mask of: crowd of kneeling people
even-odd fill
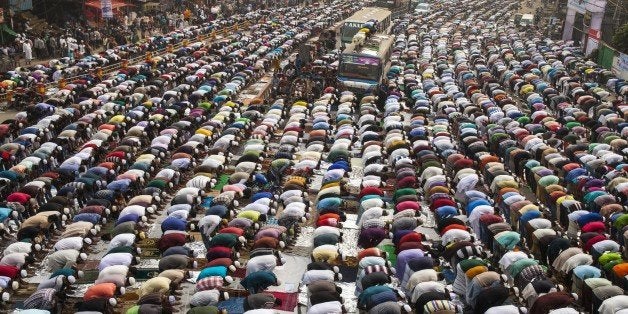
[[[82,267],[95,240],[108,241],[106,253],[97,259],[97,277],[82,295],[74,312],[116,312],[117,298],[137,283],[135,277],[149,221],[164,208],[167,217],[158,223],[162,234],[153,246],[159,252],[158,275],[142,282],[136,291],[140,299],[126,313],[168,313],[178,310],[182,283],[192,278],[196,288],[189,298],[190,313],[220,313],[220,302],[228,299],[237,269],[245,267],[245,274],[238,284],[248,292],[243,305],[245,313],[272,313],[283,302],[267,290],[281,285],[275,269],[287,262],[281,250],[295,242],[305,222],[313,223],[311,260],[301,280],[308,296],[307,313],[460,313],[467,310],[476,313],[624,313],[628,308],[628,259],[627,166],[628,106],[610,96],[626,96],[628,85],[593,63],[584,61],[569,43],[526,39],[506,26],[489,27],[473,19],[496,11],[488,6],[467,18],[471,22],[455,29],[450,21],[483,2],[424,17],[402,19],[406,31],[396,34],[384,96],[362,96],[328,87],[314,102],[276,100],[268,104],[256,99],[247,106],[232,99],[235,94],[262,74],[251,66],[257,59],[282,57],[310,35],[306,26],[286,27],[266,40],[265,49],[242,34],[214,47],[196,43],[175,54],[155,59],[156,69],[150,64],[138,64],[92,86],[72,83],[58,95],[71,98],[74,105],[63,109],[46,102],[34,105],[31,116],[20,114],[7,127],[7,142],[1,147],[4,169],[0,174],[6,205],[0,208],[0,231],[5,238],[15,236],[18,241],[7,246],[0,260],[0,283],[4,303],[23,285],[30,266],[42,260],[52,273],[22,304],[31,313],[56,312],[83,275]],[[351,200],[357,200],[357,256],[349,256],[339,248],[347,236],[343,230]],[[347,308],[341,269],[357,266],[356,289],[357,309]],[[191,230],[198,231],[207,252],[202,257],[190,248]],[[223,173],[229,173],[218,194],[207,197]],[[436,229],[437,239],[418,232],[419,227]],[[358,193],[350,190],[349,177],[360,178]],[[321,170],[321,188],[313,189],[313,179]],[[197,265],[197,257],[206,258],[206,265]],[[112,230],[102,230],[114,220]],[[239,257],[246,251],[246,265]]]
[[[213,312],[217,301],[229,297],[218,288],[233,282],[228,273],[238,267],[239,252],[249,238],[253,240],[246,278],[239,283],[254,293],[279,282],[263,261],[279,258],[278,249],[284,246],[285,233],[304,219],[306,207],[294,201],[289,205],[290,192],[281,194],[285,208],[278,217],[279,225],[262,225],[268,214],[275,214],[278,198],[270,192],[251,193],[250,184],[264,185],[267,179],[259,170],[269,136],[280,126],[287,115],[280,100],[271,111],[260,103],[244,106],[230,98],[262,75],[261,69],[254,67],[256,61],[285,57],[295,45],[308,38],[311,23],[297,26],[262,25],[252,30],[252,36],[237,34],[215,44],[193,43],[177,51],[124,69],[100,81],[93,78],[70,83],[47,101],[32,105],[28,113],[18,113],[15,120],[5,121],[5,143],[1,147],[3,160],[2,183],[6,202],[2,209],[2,233],[5,238],[16,237],[18,241],[9,245],[3,252],[1,270],[3,302],[9,302],[13,291],[19,289],[32,266],[39,262],[51,273],[21,305],[23,312],[58,312],[74,291],[94,241],[108,241],[106,253],[94,259],[97,278],[80,296],[82,300],[75,304],[74,312],[115,312],[119,296],[136,283],[135,277],[149,221],[165,207],[167,216],[160,224],[162,234],[151,249],[159,250],[158,274],[141,284],[136,292],[140,298],[130,312],[153,313],[172,312],[179,305],[180,286],[197,267],[194,252],[185,245],[192,240],[188,230],[200,231],[205,246],[207,263],[195,279],[196,289],[188,304],[200,313]],[[217,178],[232,161],[232,154],[241,145],[244,153],[235,162],[235,171],[206,208],[200,206]],[[56,98],[67,98],[73,105],[61,109]],[[238,201],[250,198],[254,201],[241,208]],[[206,209],[199,221],[193,220],[200,208]],[[303,9],[293,14],[312,14],[311,9]],[[252,38],[273,32],[258,42]],[[276,156],[291,156],[288,151],[280,151]],[[102,230],[112,222],[113,229]]]

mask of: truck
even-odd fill
[[[532,25],[534,21],[534,15],[532,14],[523,14],[519,23],[520,26],[524,26],[523,27]]]
[[[415,14],[418,15],[428,15],[430,12],[430,5],[427,3],[419,3],[415,8]]]

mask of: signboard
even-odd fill
[[[589,29],[587,35],[588,33],[588,37],[597,41],[599,41],[600,37],[600,30],[593,29]]]
[[[568,3],[568,7],[572,8],[579,13],[584,14],[586,11],[586,1],[582,0],[569,0]]]
[[[626,54],[620,53],[620,54],[618,58],[618,64],[621,70],[626,71],[628,71],[628,55]]]
[[[17,12],[23,11],[32,10],[33,8],[32,0],[10,0],[9,2],[10,8]]]
[[[588,43],[586,46],[586,53],[587,55],[590,54],[593,50],[598,48],[599,44],[599,40],[591,37],[588,38]]]
[[[113,18],[112,4],[112,0],[101,0],[101,13],[103,18]]]
[[[617,78],[628,79],[628,55],[621,53],[620,52],[619,56],[615,56],[613,59],[611,70],[615,76],[616,74]]]
[[[367,65],[378,65],[379,63],[379,59],[375,57],[362,56],[354,55],[343,55],[342,57],[342,61],[348,63],[360,64]]]

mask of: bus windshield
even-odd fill
[[[342,28],[341,31],[341,36],[344,42],[350,42],[355,34],[362,28],[362,24],[361,26],[351,25],[356,23],[345,23]]]
[[[381,68],[380,60],[375,57],[348,55],[343,55],[340,64],[338,72],[338,76],[354,79],[360,79],[378,82]]]
[[[350,17],[346,19],[341,28],[341,40],[343,43],[347,43],[351,42],[355,34],[369,21],[377,21],[377,32],[383,32],[387,33],[390,25],[391,17],[391,11],[384,8],[374,7],[367,7],[357,12]]]

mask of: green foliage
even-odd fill
[[[618,50],[623,53],[628,53],[628,23],[627,23],[617,30],[617,32],[613,35],[612,42],[613,48],[617,49]]]

